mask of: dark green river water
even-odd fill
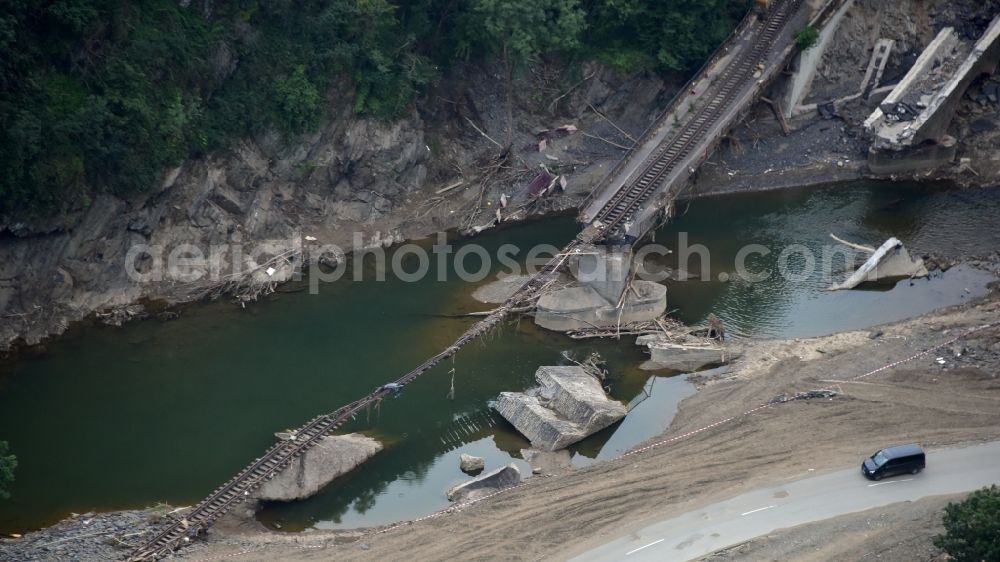
[[[283,291],[243,310],[227,301],[186,307],[177,321],[145,320],[122,328],[82,325],[38,351],[0,364],[0,439],[9,441],[20,462],[10,500],[0,502],[0,532],[22,531],[48,524],[71,512],[141,507],[162,501],[179,506],[195,502],[262,452],[273,441],[272,434],[358,398],[445,347],[474,320],[450,316],[487,308],[469,298],[475,286],[455,279],[439,283],[431,277],[417,283],[343,280],[323,287],[319,295]],[[919,250],[987,253],[997,248],[1000,190],[948,191],[861,185],[735,196],[694,201],[684,214],[657,233],[657,241],[673,247],[681,230],[711,250],[711,281],[668,282],[668,306],[684,322],[700,322],[709,311],[721,316],[734,337],[816,335],[908,317],[983,294],[990,275],[962,265],[924,280],[906,281],[877,290],[824,292],[830,282],[817,271],[792,282],[775,275],[762,283],[717,280],[718,273],[734,271],[734,257],[741,246],[756,242],[774,251],[749,263],[754,271],[775,266],[780,248],[793,243],[818,251],[829,242],[828,233],[877,245],[890,235]],[[636,368],[644,354],[630,342],[580,341],[538,329],[524,318],[426,374],[371,419],[355,421],[348,431],[363,431],[384,441],[385,450],[308,501],[267,507],[261,520],[290,529],[357,527],[411,518],[446,506],[445,489],[464,479],[456,457],[464,452],[486,457],[488,468],[515,461],[528,443],[488,409],[498,392],[529,388],[537,365],[568,363],[564,352],[580,358],[596,349],[609,361],[612,395],[626,402],[652,390],[624,421],[573,447],[575,465],[612,457],[665,429],[679,400],[693,392],[683,377],[653,376]],[[508,242],[525,249],[536,243],[563,244],[575,234],[578,225],[567,217],[522,225],[459,242],[482,244],[488,251]],[[447,400],[452,367],[455,371],[456,398]],[[674,253],[660,261],[676,267]]]

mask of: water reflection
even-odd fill
[[[236,472],[273,442],[270,434],[355,399],[449,345],[474,319],[446,317],[487,307],[469,299],[475,287],[455,282],[354,282],[346,280],[322,287],[319,295],[279,293],[245,310],[224,302],[186,308],[178,321],[142,321],[120,329],[82,324],[38,353],[0,364],[0,438],[8,440],[20,463],[11,501],[0,502],[0,532],[15,532],[52,522],[67,513],[145,506],[160,501],[189,505]],[[668,307],[684,322],[697,323],[714,311],[736,336],[800,336],[866,326],[918,314],[980,294],[991,276],[963,266],[926,280],[904,281],[889,290],[825,292],[828,281],[816,276],[795,283],[776,278],[757,284],[716,279],[717,272],[732,272],[734,255],[744,243],[761,243],[774,251],[751,265],[766,268],[786,243],[816,248],[828,243],[828,233],[873,244],[895,235],[915,251],[989,253],[999,247],[1000,191],[940,192],[854,185],[700,200],[656,235],[661,244],[686,230],[692,242],[711,247],[712,280],[668,283]],[[456,458],[462,451],[486,457],[489,470],[516,461],[528,443],[488,409],[498,392],[528,389],[538,365],[563,364],[566,350],[582,356],[598,350],[608,362],[612,395],[627,403],[651,386],[653,392],[625,420],[572,448],[574,465],[610,457],[661,431],[690,387],[679,378],[655,377],[636,368],[646,357],[631,341],[576,341],[537,329],[528,318],[505,324],[486,341],[464,348],[456,358],[427,373],[370,419],[358,419],[345,429],[367,432],[385,443],[385,450],[311,500],[267,508],[265,520],[282,522],[284,529],[370,525],[422,515],[445,504],[444,490],[463,478]],[[540,242],[562,244],[578,230],[572,219],[558,219],[495,231],[472,240],[492,251],[507,242],[525,248]],[[448,400],[452,368],[455,372],[456,398]],[[675,255],[662,261],[677,268]]]

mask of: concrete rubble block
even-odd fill
[[[564,448],[586,437],[580,426],[568,420],[560,418],[555,411],[547,407],[538,397],[521,393],[505,392],[501,393],[493,408],[506,419],[535,446],[546,451],[552,451]]]
[[[611,307],[611,304],[590,287],[583,286],[558,290],[544,294],[537,303],[535,321],[539,326],[556,331],[565,331],[575,329],[585,326],[592,320],[596,320],[596,310]]]
[[[540,384],[540,396],[549,401],[548,405],[562,417],[573,421],[582,427],[582,431],[588,436],[625,417],[627,411],[624,405],[619,402],[608,399],[599,381],[580,366],[541,366],[536,372],[536,379]]]
[[[650,360],[641,367],[648,370],[670,369],[676,371],[689,372],[696,371],[706,367],[726,364],[740,355],[740,350],[732,346],[707,342],[703,344],[681,344],[668,341],[662,334],[650,334],[637,337],[636,345],[646,346],[650,353]]]
[[[627,413],[626,407],[618,402],[607,398],[598,380],[581,367],[544,366],[538,369],[535,377],[541,386],[526,393],[503,392],[493,407],[537,448],[547,452],[562,449],[622,419]]]
[[[583,245],[569,260],[569,269],[579,285],[548,292],[538,300],[535,319],[537,325],[558,332],[610,326],[620,323],[650,320],[659,316],[666,310],[666,287],[650,281],[631,281],[632,254],[630,248],[593,245]]]
[[[865,121],[863,127],[874,138],[869,153],[869,170],[876,174],[887,175],[947,165],[952,162],[956,154],[953,138],[950,145],[944,141],[950,138],[947,133],[953,117],[970,85],[984,73],[993,73],[1000,58],[1000,16],[996,16],[975,43],[960,37],[952,27],[944,27],[924,50],[906,74]]]
[[[512,463],[505,466],[463,483],[457,485],[448,490],[447,497],[449,501],[470,501],[480,499],[503,489],[511,487],[521,482],[521,475],[516,465]]]
[[[842,283],[832,286],[830,290],[852,289],[862,283],[883,280],[918,277],[924,277],[929,275],[922,259],[913,260],[900,240],[892,237],[884,243],[851,275]]]
[[[290,501],[303,499],[312,496],[335,479],[357,467],[383,448],[382,444],[372,438],[359,434],[328,436],[295,460],[283,471],[279,472],[273,479],[267,481],[253,494],[252,498],[263,501]]]
[[[553,473],[572,467],[572,456],[569,450],[564,449],[556,451],[544,451],[533,449],[521,449],[520,452],[523,459],[531,465],[533,472],[540,473]]]
[[[482,457],[478,457],[464,453],[460,455],[460,468],[463,472],[470,473],[477,473],[481,471],[485,468],[485,461]]]

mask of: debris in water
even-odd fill
[[[870,258],[842,283],[833,286],[828,290],[853,289],[861,283],[886,279],[901,278],[926,277],[928,273],[922,259],[911,259],[906,249],[898,239],[892,237],[872,252]],[[833,238],[855,248],[868,251],[867,247],[845,242],[835,237]]]

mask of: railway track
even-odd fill
[[[729,108],[744,84],[753,77],[758,65],[764,58],[787,19],[801,4],[801,0],[780,0],[773,5],[769,17],[757,24],[757,39],[751,47],[742,51],[736,60],[725,67],[717,82],[719,86],[708,100],[696,112],[670,139],[663,142],[650,157],[635,181],[619,190],[604,206],[595,218],[603,224],[603,231],[608,232],[639,209],[650,195],[658,188],[665,176],[675,169],[680,162],[694,150]]]
[[[765,18],[752,27],[756,37],[752,45],[742,51],[736,60],[727,65],[717,82],[719,86],[691,118],[650,156],[635,181],[623,187],[605,204],[592,223],[547,263],[498,308],[468,329],[450,346],[394,381],[379,387],[367,396],[329,413],[314,418],[296,430],[292,439],[276,443],[260,457],[129,556],[130,561],[152,561],[166,556],[205,530],[234,506],[250,498],[251,494],[326,436],[363,411],[374,406],[454,354],[465,345],[492,329],[520,304],[537,297],[556,281],[560,270],[579,247],[599,240],[636,212],[670,172],[704,140],[708,132],[725,113],[765,57],[789,15],[797,9],[803,0],[777,0]]]

